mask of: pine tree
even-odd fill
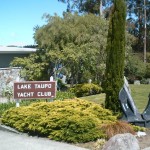
[[[109,29],[108,33],[107,42],[106,53],[107,51],[106,66],[105,77],[104,84],[104,88],[106,95],[105,103],[105,107],[112,110],[115,113],[120,111],[120,106],[118,98],[119,92],[121,88],[123,85],[123,80],[125,53],[125,28],[126,10],[126,6],[124,0],[114,0],[114,7],[112,11],[112,15],[110,19],[109,25]]]

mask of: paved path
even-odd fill
[[[6,131],[0,130],[0,150],[87,150],[87,149],[79,147],[74,146],[74,145],[58,142],[54,141],[44,138],[35,137],[29,136],[26,134],[18,134]]]

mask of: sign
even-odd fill
[[[14,82],[14,99],[41,99],[54,98],[56,95],[56,85],[55,81],[28,81],[24,82]]]

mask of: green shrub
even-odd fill
[[[0,118],[4,112],[9,109],[13,107],[16,107],[16,102],[10,102],[6,103],[0,103]],[[23,100],[19,103],[21,107],[22,106],[27,106],[31,104],[32,103],[44,101],[46,100],[39,100],[41,99],[35,100],[37,99],[32,99],[30,100]]]
[[[1,103],[0,106],[0,118],[3,113],[5,111],[13,107],[15,107],[16,104],[11,102],[7,103]]]
[[[101,93],[102,89],[101,87],[95,84],[91,83],[87,83],[85,84],[79,84],[74,87],[70,89],[73,93],[74,92],[77,97],[81,97],[86,96],[93,95]]]
[[[57,81],[57,89],[63,91],[65,91],[69,88],[61,81],[63,80],[59,79]]]
[[[7,98],[9,101],[11,97],[12,99],[13,93],[13,88],[8,86],[6,86],[6,87],[2,89],[2,95],[3,97],[7,97]]]
[[[57,97],[53,100],[58,100],[71,99],[75,98],[75,94],[70,92],[65,91],[67,92],[57,91],[56,96]],[[0,103],[0,118],[4,112],[9,109],[13,107],[16,107],[16,103],[14,102],[10,102],[6,103]],[[27,106],[31,104],[32,103],[40,102],[43,101],[47,101],[45,100],[36,99],[33,99],[29,100],[23,100],[20,102],[20,106]]]
[[[147,52],[147,63],[150,63],[150,52]]]
[[[146,75],[145,76],[146,78],[150,78],[150,63],[147,63],[146,68]]]
[[[75,98],[75,94],[70,91],[63,91],[65,92],[61,91],[57,91],[56,96],[57,97],[53,100],[58,100],[71,99]]]
[[[133,128],[135,132],[141,131],[144,132],[147,130],[145,127],[143,127],[132,125]]]
[[[106,136],[101,127],[104,124],[116,121],[116,117],[112,115],[112,112],[108,110],[103,108],[99,105],[88,101],[77,99],[73,99],[75,100],[56,101],[49,103],[44,102],[36,103],[30,104],[32,105],[16,108],[12,108],[8,110],[3,114],[2,121],[4,124],[12,127],[18,129],[18,130],[23,132],[27,132],[31,134],[49,137],[51,139],[59,141],[74,142],[74,143],[79,142],[84,142],[93,141],[99,138],[105,138]]]
[[[127,76],[130,83],[132,83],[135,79],[139,79],[139,80],[143,78],[145,76],[146,70],[146,66],[144,62],[143,62],[138,55],[130,55],[126,61],[125,72],[125,76]]]
[[[142,84],[148,84],[149,83],[148,79],[143,78],[140,82]]]

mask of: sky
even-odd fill
[[[4,46],[11,45],[20,45],[18,46],[27,45],[31,45],[35,44],[33,37],[34,32],[33,28],[37,25],[41,26],[45,24],[46,23],[44,19],[42,19],[43,14],[45,13],[49,14],[53,16],[56,12],[59,16],[62,16],[63,11],[65,11],[67,7],[66,4],[64,4],[60,2],[57,1],[59,0],[0,0],[0,45]]]

